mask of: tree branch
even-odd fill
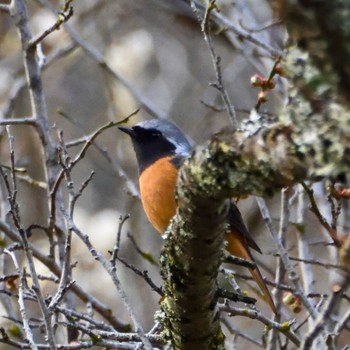
[[[281,124],[255,127],[252,120],[246,130],[217,134],[206,146],[198,147],[185,161],[179,172],[179,180],[177,188],[178,210],[168,232],[168,237],[162,253],[162,274],[165,281],[165,297],[162,301],[162,308],[166,316],[170,331],[169,337],[175,349],[208,349],[212,346],[218,346],[223,339],[216,317],[215,305],[217,301],[215,297],[217,270],[222,258],[220,251],[223,246],[227,205],[227,198],[246,194],[271,195],[282,188],[296,183],[306,178],[318,179],[322,176],[338,176],[341,172],[350,169],[350,152],[346,152],[340,147],[330,148],[327,143],[310,138],[310,134],[317,131],[312,129],[306,131]],[[325,133],[320,137],[326,139],[330,138],[345,147],[350,143],[350,129],[342,130],[328,118],[324,125]],[[283,262],[295,285],[297,293],[312,316],[316,318],[317,314],[302,291],[295,272],[282,245],[279,246],[280,251],[284,251]],[[273,238],[278,236],[274,229]]]
[[[293,39],[302,49],[306,49],[310,56],[312,61],[322,73],[322,75],[320,83],[326,83],[336,90],[338,95],[343,103],[350,107],[350,72],[346,63],[350,56],[350,48],[348,44],[350,39],[349,23],[348,19],[350,7],[348,1],[343,2],[339,1],[294,1],[288,0],[283,2],[283,7],[279,14],[285,22],[289,33]]]

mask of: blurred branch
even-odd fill
[[[36,126],[37,121],[35,117],[25,117],[25,118],[7,119],[0,119],[0,125],[23,125],[27,124]]]
[[[247,41],[262,49],[268,53],[275,58],[282,55],[281,51],[276,49],[264,42],[259,40],[253,35],[247,31],[241,30],[226,17],[216,11],[212,13],[212,18],[223,30],[227,30],[231,31],[241,40]],[[198,0],[188,0],[195,4],[198,9],[203,13],[205,12],[205,8],[202,3]]]
[[[18,77],[14,82],[11,87],[9,96],[4,105],[1,111],[0,116],[0,120],[9,119],[14,107],[17,98],[22,91],[25,86],[26,88],[27,81],[24,77]],[[50,54],[46,58],[41,68],[44,71],[59,59],[68,55],[77,47],[75,43],[72,43],[62,48],[54,48]]]
[[[305,221],[306,207],[306,202],[305,193],[300,184],[297,188],[298,201],[297,204],[297,213],[296,224],[298,243],[298,250],[299,258],[294,258],[290,256],[290,260],[303,262],[300,267],[303,284],[305,292],[308,295],[316,292],[315,283],[315,278],[312,266],[308,264],[316,264],[319,262],[309,258],[313,256],[310,250],[308,238],[307,233],[307,229]],[[313,324],[314,320],[310,318],[309,325]]]
[[[157,259],[151,254],[153,253],[143,251],[139,246],[136,241],[133,235],[129,232],[127,232],[127,236],[130,240],[132,244],[136,251],[140,256],[151,264],[155,266],[159,266]]]
[[[324,262],[319,260],[315,258],[309,259],[311,258],[300,258],[289,255],[290,260],[295,261],[301,262],[305,264],[321,266],[325,268],[326,269],[339,269],[345,272],[350,273],[350,269],[346,266],[335,264]],[[303,256],[309,257],[313,255],[311,254],[305,254],[304,252]],[[280,254],[276,254],[277,257]]]
[[[241,337],[246,340],[262,349],[265,349],[265,345],[262,342],[255,339],[247,334],[242,332],[241,330],[236,327],[234,327],[230,324],[229,323],[227,319],[222,317],[221,320],[221,321],[223,324],[229,331],[232,334],[236,337]]]
[[[6,4],[0,4],[0,11],[7,12],[5,13],[10,13],[10,5]]]
[[[104,58],[103,54],[87,41],[83,39],[73,27],[66,23],[64,25],[65,29],[71,37],[74,42],[78,45],[94,60],[99,64],[99,66],[112,76],[115,79],[121,83],[131,94],[140,105],[144,109],[152,116],[160,119],[165,119],[166,115],[162,112],[158,110],[156,106],[137,89],[130,81],[123,77],[112,68]],[[46,0],[36,0],[36,1],[55,14],[57,10]]]
[[[288,0],[283,2],[283,8],[281,8],[278,14],[285,23],[291,37],[300,47],[308,52],[314,65],[322,72],[323,80],[335,90],[338,96],[337,98],[348,107],[350,106],[350,72],[346,63],[350,58],[350,48],[348,44],[350,40],[349,21],[350,1],[338,2],[340,1],[294,1]]]
[[[70,4],[75,0],[65,0],[65,4],[63,10],[59,12],[56,22],[49,28],[47,29],[42,33],[31,39],[28,44],[28,48],[29,50],[32,46],[36,46],[39,43],[45,38],[53,32],[60,29],[62,24],[68,21],[73,15],[73,6]]]

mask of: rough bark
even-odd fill
[[[168,327],[168,337],[171,341],[174,349],[218,349],[223,346],[223,338],[216,316],[215,305],[217,301],[216,286],[217,271],[221,261],[220,249],[223,245],[227,198],[249,194],[268,197],[283,188],[305,180],[316,181],[324,178],[342,180],[350,168],[350,113],[340,105],[330,101],[315,109],[314,101],[297,94],[291,89],[291,101],[280,116],[280,122],[271,125],[253,112],[251,118],[243,125],[242,130],[233,132],[226,131],[215,136],[207,145],[197,148],[185,162],[180,170],[177,192],[179,209],[171,227],[162,255],[162,271],[165,282],[165,296],[162,302],[162,307]],[[289,66],[289,70],[295,74],[300,68],[295,60]],[[295,51],[298,56],[303,54],[299,51]]]
[[[318,68],[321,73],[317,85],[326,84],[337,92],[339,101],[349,107],[350,103],[350,70],[347,59],[350,55],[350,24],[349,20],[350,12],[350,0],[335,0],[331,1],[323,0],[285,0],[283,1],[273,1],[277,15],[283,19],[286,25],[289,34],[293,41],[302,49],[308,52],[314,65]]]

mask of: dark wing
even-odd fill
[[[244,223],[240,212],[238,208],[235,203],[231,200],[228,215],[228,221],[230,230],[237,232],[242,235],[242,237],[245,243],[251,248],[259,252],[260,253],[262,253],[260,249],[251,236],[247,228]]]

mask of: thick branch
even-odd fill
[[[344,171],[348,171],[350,166],[350,152],[346,151],[350,140],[349,128],[343,130],[338,128],[337,121],[330,120],[325,116],[322,135],[318,135],[318,130],[307,129],[307,133],[295,127],[279,124],[252,128],[253,120],[249,125],[250,131],[225,132],[217,135],[204,147],[197,148],[185,162],[180,170],[177,192],[178,200],[178,211],[172,223],[171,230],[162,254],[162,271],[165,282],[165,295],[162,305],[169,331],[169,337],[175,349],[215,349],[224,341],[216,316],[217,288],[216,284],[217,270],[221,261],[221,250],[224,240],[227,199],[233,196],[246,194],[263,195],[271,195],[282,188],[306,179],[317,179],[321,177],[337,177]]]
[[[180,199],[178,213],[174,220],[169,238],[166,242],[161,256],[162,272],[166,294],[161,304],[166,317],[165,322],[170,334],[166,334],[170,340],[174,349],[189,350],[196,350],[215,349],[222,345],[224,338],[219,325],[219,318],[216,314],[217,291],[216,279],[222,256],[222,249],[225,231],[225,219],[227,212],[227,203],[224,199],[216,201],[206,201],[199,197],[195,198],[188,192],[189,186],[182,185],[178,188]]]

